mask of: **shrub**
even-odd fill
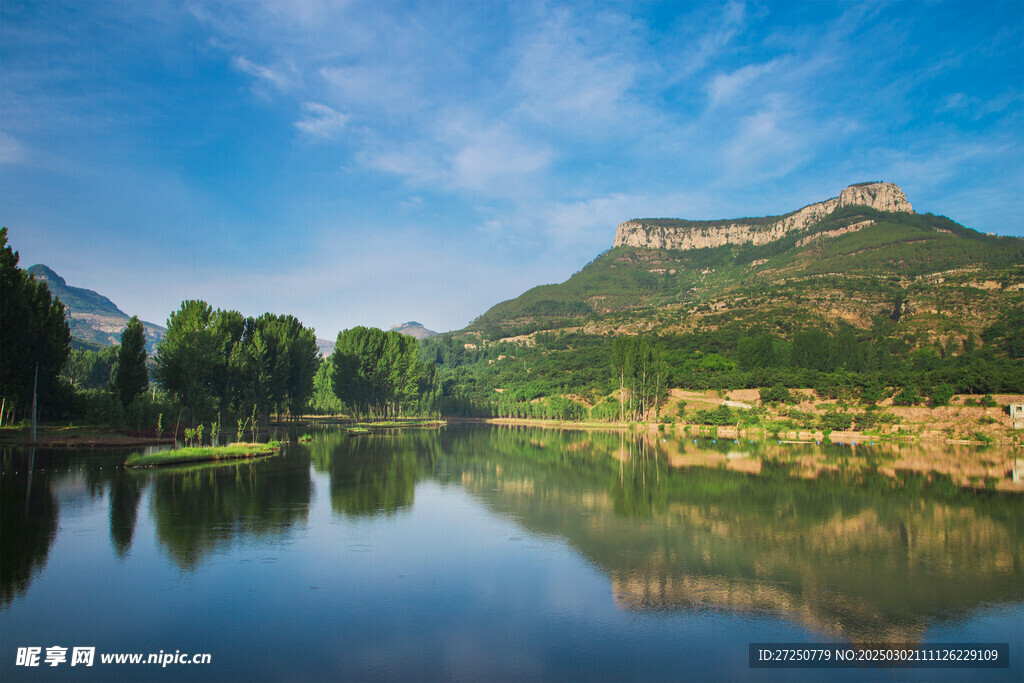
[[[910,406],[918,404],[922,402],[922,399],[918,393],[916,387],[909,385],[905,385],[894,397],[893,404],[900,406]]]
[[[714,410],[697,410],[695,417],[695,421],[702,424],[721,426],[733,424],[734,419],[732,410],[724,404],[722,404]]]
[[[853,417],[848,413],[842,412],[830,411],[820,417],[819,422],[820,426],[824,429],[835,431],[845,431],[849,430],[853,423]]]
[[[934,407],[947,405],[952,398],[955,392],[955,388],[951,384],[945,383],[932,387],[929,393],[930,404]]]
[[[871,406],[866,411],[855,418],[856,426],[858,430],[865,431],[875,427],[881,422],[882,413],[878,410],[876,406]]]
[[[785,387],[780,384],[777,384],[769,388],[760,390],[761,401],[768,403],[782,403],[791,404],[796,402],[792,393]]]

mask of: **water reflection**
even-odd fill
[[[331,507],[335,514],[349,518],[387,516],[412,508],[415,495],[415,486],[420,477],[419,464],[429,461],[430,449],[426,442],[434,440],[432,435],[419,432],[402,435],[382,432],[370,437],[350,437],[344,430],[320,433],[309,444],[315,470],[329,474]]]
[[[110,487],[109,513],[111,542],[119,559],[123,559],[129,554],[135,530],[139,503],[142,493],[141,480],[123,467],[112,468]]]
[[[1019,495],[980,494],[930,485],[924,477],[905,476],[899,481],[865,475],[863,469],[820,476],[813,482],[794,476],[791,466],[779,462],[771,445],[762,444],[758,468],[741,463],[742,472],[732,472],[736,444],[686,443],[635,435],[577,434],[510,429],[471,434],[456,452],[447,452],[451,469],[462,469],[461,481],[496,511],[512,516],[535,532],[560,536],[608,574],[617,605],[632,611],[729,610],[780,615],[823,635],[860,642],[915,642],[936,621],[952,618],[989,603],[1020,602],[1024,597],[1024,506]]]
[[[196,573],[207,556],[248,542],[274,541],[302,527],[371,519],[385,524],[361,524],[362,533],[381,534],[381,548],[391,541],[389,529],[416,522],[416,486],[427,479],[463,488],[493,512],[580,555],[606,578],[609,599],[624,612],[663,616],[737,612],[774,623],[782,619],[820,636],[863,642],[915,642],[924,638],[927,630],[994,604],[1010,604],[1018,615],[1024,600],[1024,495],[958,489],[948,478],[885,470],[897,459],[909,461],[922,455],[912,447],[888,450],[686,438],[655,433],[633,434],[506,428],[454,428],[381,433],[351,439],[344,431],[322,431],[309,444],[290,444],[279,457],[136,472],[122,468],[123,452],[4,453],[0,480],[2,605],[5,609],[28,591],[33,577],[45,568],[58,526],[59,505],[78,495],[106,502],[112,554],[128,566],[145,496],[157,542],[178,569]],[[311,518],[312,471],[329,498],[331,513]],[[434,529],[420,521],[424,554],[444,544],[429,534],[458,534],[458,529]],[[347,524],[334,524],[318,538],[346,538]]]
[[[45,567],[51,546],[55,538],[58,524],[58,504],[51,490],[49,479],[35,472],[35,451],[27,458],[15,458],[5,452],[0,468],[0,516],[3,526],[0,536],[0,606],[5,608],[27,591],[33,576]]]
[[[237,461],[153,470],[138,474],[133,470],[129,475],[152,481],[151,509],[158,541],[182,570],[193,570],[208,554],[229,546],[237,538],[270,537],[284,533],[307,520],[312,488],[309,473],[309,455],[305,447],[284,447],[280,456],[253,461]]]

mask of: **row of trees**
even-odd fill
[[[657,409],[664,398],[667,390],[667,367],[662,354],[646,335],[637,336],[619,336],[614,339],[611,354],[612,375],[618,386],[618,394],[620,406],[620,421],[644,419],[653,409],[656,418]]]
[[[333,370],[331,381],[336,396],[352,413],[385,417],[401,416],[411,411],[431,412],[435,409],[442,392],[437,380],[434,362],[421,362],[418,339],[393,331],[383,331],[376,328],[356,327],[339,333],[334,352],[330,360]]]
[[[290,315],[265,314],[253,319],[236,311],[215,309],[203,300],[186,301],[168,318],[168,329],[151,360],[145,351],[145,330],[136,316],[127,323],[119,346],[98,350],[72,350],[65,306],[51,295],[46,285],[18,267],[19,255],[7,245],[7,228],[0,229],[0,419],[15,411],[27,417],[36,388],[40,404],[49,407],[51,414],[91,417],[123,427],[130,413],[132,426],[158,422],[157,413],[186,409],[189,423],[212,418],[222,423],[227,416],[254,416],[266,423],[271,412],[299,414],[309,409],[386,416],[440,411],[444,393],[434,363],[420,361],[417,339],[396,333],[361,327],[340,333],[333,357],[321,361],[314,332]],[[147,393],[151,371],[165,398],[151,401]],[[136,406],[144,396],[146,406]]]
[[[264,314],[256,318],[243,316],[237,311],[214,309],[204,301],[188,300],[169,317],[167,332],[157,347],[154,377],[168,391],[172,393],[189,413],[190,422],[194,424],[196,415],[230,413],[248,415],[252,409],[264,423],[271,411],[301,413],[312,393],[314,375],[319,367],[319,356],[314,330],[305,327],[291,315]]]

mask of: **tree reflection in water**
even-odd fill
[[[915,642],[932,623],[959,616],[986,604],[1024,600],[1024,503],[1020,495],[967,492],[914,474],[895,480],[855,468],[808,480],[794,475],[794,468],[780,462],[769,444],[755,444],[743,454],[736,444],[653,436],[511,429],[469,432],[455,451],[446,451],[447,465],[488,506],[540,534],[561,536],[609,576],[617,603],[624,609],[653,613],[686,610],[737,610],[778,614],[823,635],[861,642]],[[732,465],[730,461],[753,458],[758,462]],[[706,463],[710,466],[675,466],[671,463]]]
[[[299,445],[283,450],[281,455],[253,461],[241,461],[153,470],[148,476],[152,478],[152,513],[158,540],[182,570],[192,570],[207,555],[239,538],[264,537],[278,535],[307,520],[312,489],[309,472],[309,452]]]

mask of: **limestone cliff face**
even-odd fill
[[[754,220],[746,219],[726,220],[698,225],[675,224],[671,222],[646,219],[626,221],[618,226],[614,246],[628,246],[641,248],[685,250],[720,246],[726,244],[752,244],[759,245],[774,241],[792,232],[805,230],[820,221],[839,208],[852,205],[861,205],[888,212],[913,212],[912,207],[901,188],[891,183],[871,183],[846,187],[839,196],[804,208],[773,220]]]

